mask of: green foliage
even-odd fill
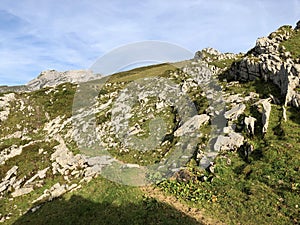
[[[300,30],[295,30],[292,34],[292,36],[287,40],[282,42],[281,45],[282,47],[283,45],[286,49],[286,51],[289,51],[294,59],[299,58],[300,58]]]
[[[297,224],[300,220],[300,211],[299,207],[300,197],[300,148],[299,144],[300,138],[300,119],[296,116],[300,111],[289,107],[287,110],[288,122],[282,121],[282,110],[281,106],[272,105],[272,109],[269,124],[269,128],[267,133],[263,138],[260,132],[261,128],[261,117],[254,106],[247,104],[246,114],[251,115],[257,118],[256,135],[247,141],[254,146],[254,150],[246,159],[242,147],[239,151],[227,152],[223,152],[216,158],[213,173],[208,171],[195,170],[193,166],[189,165],[187,169],[190,173],[189,175],[190,179],[186,181],[178,180],[167,180],[158,185],[166,192],[173,195],[194,207],[205,209],[212,216],[227,224]],[[227,86],[226,90],[233,94],[240,93],[246,96],[251,91],[259,93],[261,98],[267,97],[270,93],[278,97],[277,87],[260,81],[241,83],[236,86]]]
[[[208,63],[208,65],[213,65],[222,69],[229,68],[230,68],[233,63],[234,62],[238,59],[224,59],[222,60],[215,60],[211,62]]]
[[[76,90],[76,86],[73,84],[67,83],[57,86],[55,89],[51,90],[51,88],[45,88],[34,92],[29,94],[33,103],[32,105],[36,105],[42,107],[43,107],[44,112],[48,113],[50,117],[50,119],[54,119],[58,116],[62,116],[64,115],[69,118],[72,114],[72,107],[74,95]]]

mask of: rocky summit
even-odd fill
[[[59,223],[65,218],[78,224],[95,222],[107,210],[108,214],[116,211],[110,204],[122,211],[122,204],[135,200],[142,205],[129,207],[141,213],[151,213],[151,210],[169,207],[160,205],[159,201],[166,202],[195,219],[197,223],[187,222],[183,224],[300,224],[300,218],[300,119],[299,115],[300,99],[300,27],[298,22],[295,28],[289,25],[282,26],[267,37],[258,38],[255,46],[246,53],[222,53],[212,48],[207,48],[195,53],[195,58],[186,61],[148,66],[103,77],[86,70],[60,72],[53,70],[45,71],[26,85],[13,87],[5,86],[0,87],[0,222],[6,224],[24,224],[30,220],[32,224]],[[96,213],[97,204],[106,204],[106,208]],[[75,213],[67,211],[77,204],[82,204]],[[119,195],[131,195],[130,199],[118,200]],[[128,187],[123,184],[143,187]],[[151,191],[145,187],[150,184]],[[120,192],[111,192],[114,188]],[[144,174],[145,168],[150,169]]]

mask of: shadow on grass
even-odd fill
[[[300,113],[299,109],[298,109],[294,107],[290,107],[289,106],[288,111],[291,115],[289,116],[289,120],[290,119],[295,123],[300,124],[300,120],[299,113]]]
[[[174,225],[178,224],[182,225],[186,224],[191,225],[202,225],[194,219],[179,211],[167,204],[159,202],[152,198],[146,198],[138,204],[131,203],[118,206],[106,201],[99,203],[88,200],[77,195],[73,195],[68,201],[61,199],[57,199],[46,203],[34,212],[29,212],[24,215],[15,222],[14,225],[35,224],[41,225],[43,224],[52,225],[66,224],[75,225],[89,225],[93,224],[102,225],[136,225],[140,224],[145,225],[169,225],[167,224]]]

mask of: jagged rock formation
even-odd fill
[[[47,87],[54,87],[61,84],[66,83],[71,83],[78,84],[76,83],[86,82],[94,79],[98,79],[102,76],[98,74],[94,74],[92,71],[86,70],[72,70],[63,72],[59,72],[55,70],[48,70],[40,73],[40,75],[36,78],[32,80],[25,85],[15,86],[0,86],[0,93],[15,92],[25,92],[38,90]]]
[[[285,47],[281,44],[285,41],[290,39],[295,31],[291,26],[283,26],[271,34],[267,37],[259,38],[256,43],[255,47],[248,52],[241,60],[235,62],[229,70],[225,72],[225,76],[229,82],[230,80],[247,81],[252,81],[257,79],[261,79],[267,82],[272,82],[280,88],[282,97],[283,95],[285,100],[284,100],[283,104],[290,104],[299,108],[300,98],[299,93],[295,90],[299,85],[300,64],[299,59],[294,59],[291,53],[287,51]]]
[[[96,76],[92,71],[86,70],[72,70],[63,72],[59,72],[54,70],[47,70],[49,71],[44,71],[36,78],[30,81],[26,86],[27,86],[29,90],[37,90],[46,87],[53,87],[63,83],[68,83],[66,82],[73,83],[77,83],[86,82],[94,79],[99,78],[99,75]]]
[[[16,199],[45,187],[50,177],[55,181],[29,202],[36,205],[31,211],[37,210],[41,202],[53,200],[67,192],[76,190],[100,174],[106,167],[114,164],[125,155],[130,161],[122,164],[121,169],[138,168],[145,164],[171,160],[170,167],[172,171],[180,171],[183,166],[178,161],[168,159],[168,153],[177,148],[188,149],[195,155],[196,163],[214,173],[213,160],[220,152],[243,150],[245,157],[249,157],[255,148],[247,142],[254,136],[258,124],[262,123],[262,134],[265,135],[269,132],[272,104],[291,105],[299,107],[300,99],[298,92],[300,67],[299,60],[284,49],[282,42],[290,39],[294,31],[289,27],[283,27],[266,38],[258,39],[255,47],[246,54],[221,53],[210,47],[196,53],[194,59],[187,61],[183,67],[164,71],[159,75],[151,76],[136,82],[115,76],[116,81],[108,80],[94,97],[92,104],[85,108],[83,106],[87,98],[80,99],[78,108],[72,107],[76,85],[64,84],[69,83],[77,84],[95,79],[95,75],[88,70],[59,72],[53,70],[42,72],[39,77],[20,87],[0,87],[0,92],[19,92],[2,94],[0,98],[0,166],[10,165],[2,175],[0,185],[0,198]],[[239,91],[242,82],[257,79],[272,82],[278,86],[285,100],[281,102],[270,93],[266,97],[252,91]],[[12,159],[20,158],[29,153],[44,162],[25,175],[19,164],[9,164]],[[287,106],[282,106],[282,120],[287,121]],[[67,98],[68,93],[72,93],[69,101],[58,102],[57,96]],[[183,151],[180,159],[189,160],[191,156]],[[101,155],[89,146],[97,146],[102,151]],[[257,108],[261,115],[250,112],[253,106]],[[0,222],[10,217],[8,215],[0,215]],[[225,85],[219,81],[220,76],[227,79]],[[86,90],[92,90],[96,85],[91,84]],[[36,97],[34,90],[41,90]],[[299,22],[295,29],[299,29]]]

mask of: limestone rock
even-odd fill
[[[31,183],[36,179],[38,178],[42,179],[46,177],[46,172],[48,171],[49,167],[48,167],[43,170],[38,171],[37,174],[36,174],[27,181],[26,182],[24,186],[25,186]]]
[[[0,122],[3,121],[5,121],[8,117],[10,113],[10,102],[11,102],[15,100],[15,94],[13,93],[8,93],[10,94],[5,94],[5,95],[0,97]]]
[[[268,128],[270,115],[271,111],[271,108],[270,99],[263,99],[254,104],[257,105],[259,107],[261,104],[262,108],[261,112],[262,114],[262,122],[263,126],[262,131],[264,135],[266,133]]]
[[[4,180],[6,181],[2,181],[0,184],[0,193],[4,191],[8,188],[9,184],[9,180]]]
[[[244,104],[240,104],[234,107],[230,110],[225,112],[224,117],[225,115],[225,118],[232,121],[237,120],[240,115],[243,114],[244,110],[246,109],[246,105]]]
[[[12,176],[12,175],[16,175],[18,168],[18,166],[14,166],[8,171],[7,171],[6,175],[3,179],[3,181],[5,181],[9,180]]]
[[[50,189],[50,192],[51,198],[56,198],[67,192],[66,185],[60,185],[60,183],[58,183],[54,184]]]
[[[24,188],[17,189],[11,194],[13,198],[17,197],[27,194],[33,191],[33,188],[31,187],[22,187]]]
[[[191,118],[180,127],[174,132],[174,136],[178,136],[176,137],[182,136],[186,134],[192,133],[196,130],[200,128],[201,125],[206,123],[208,122],[210,117],[208,115],[204,114],[200,115],[197,115]]]
[[[254,135],[254,130],[255,126],[256,118],[249,116],[250,117],[245,117],[244,122],[247,130],[250,135]]]
[[[54,70],[47,70],[49,71],[44,71],[36,78],[30,81],[27,85],[27,87],[31,90],[37,90],[46,87],[52,87],[56,86],[60,84],[69,82],[72,83],[76,83],[85,82],[96,78],[100,78],[91,72],[93,71],[83,70],[72,70],[63,72],[59,72]]]
[[[283,113],[283,119],[286,123],[287,120],[286,109],[283,105],[282,109]]]
[[[228,136],[220,135],[218,136],[215,144],[214,145],[214,149],[215,151],[228,150],[233,150],[240,147],[242,145],[243,145],[244,138],[241,134],[234,132],[231,133],[230,132]]]

